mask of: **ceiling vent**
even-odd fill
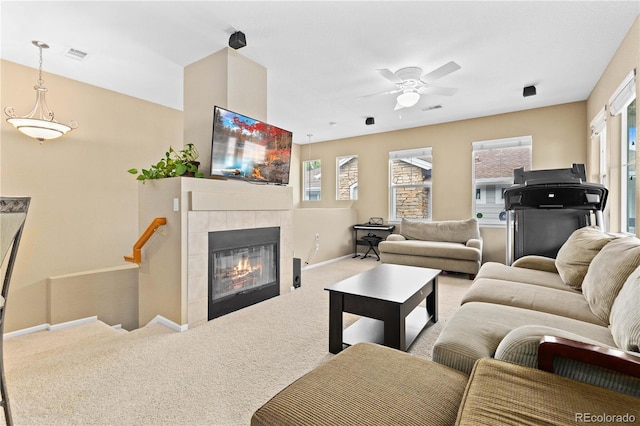
[[[73,48],[69,48],[65,53],[65,56],[76,60],[80,61],[84,60],[87,56],[88,54],[85,52]]]
[[[421,108],[423,112],[424,111],[428,111],[437,109],[441,109],[442,107],[442,105],[431,105],[433,106],[428,106]]]

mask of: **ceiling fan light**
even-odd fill
[[[416,92],[404,92],[397,97],[397,102],[400,106],[405,107],[405,108],[414,106],[419,100],[420,99],[420,95]]]

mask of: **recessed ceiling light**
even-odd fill
[[[88,53],[73,48],[69,48],[65,53],[65,56],[76,60],[80,61],[84,60],[87,57]]]

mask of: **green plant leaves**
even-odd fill
[[[195,177],[202,178],[204,174],[198,171],[198,165],[193,163],[199,156],[198,152],[194,144],[189,143],[180,151],[176,151],[170,146],[163,159],[153,165],[148,169],[142,169],[136,180],[144,181],[150,179],[157,179],[170,177],[181,176],[188,172],[193,173]],[[134,174],[138,174],[138,169],[133,168],[128,170],[128,173]]]

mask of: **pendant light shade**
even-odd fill
[[[48,44],[38,41],[31,42],[39,48],[40,58],[38,83],[34,88],[36,92],[36,101],[30,113],[25,116],[16,116],[13,107],[6,107],[4,111],[8,117],[7,121],[24,134],[40,141],[55,139],[78,127],[78,123],[72,120],[68,125],[60,123],[55,120],[53,111],[48,109],[45,96],[47,89],[43,84],[42,75],[42,49],[49,48]]]

